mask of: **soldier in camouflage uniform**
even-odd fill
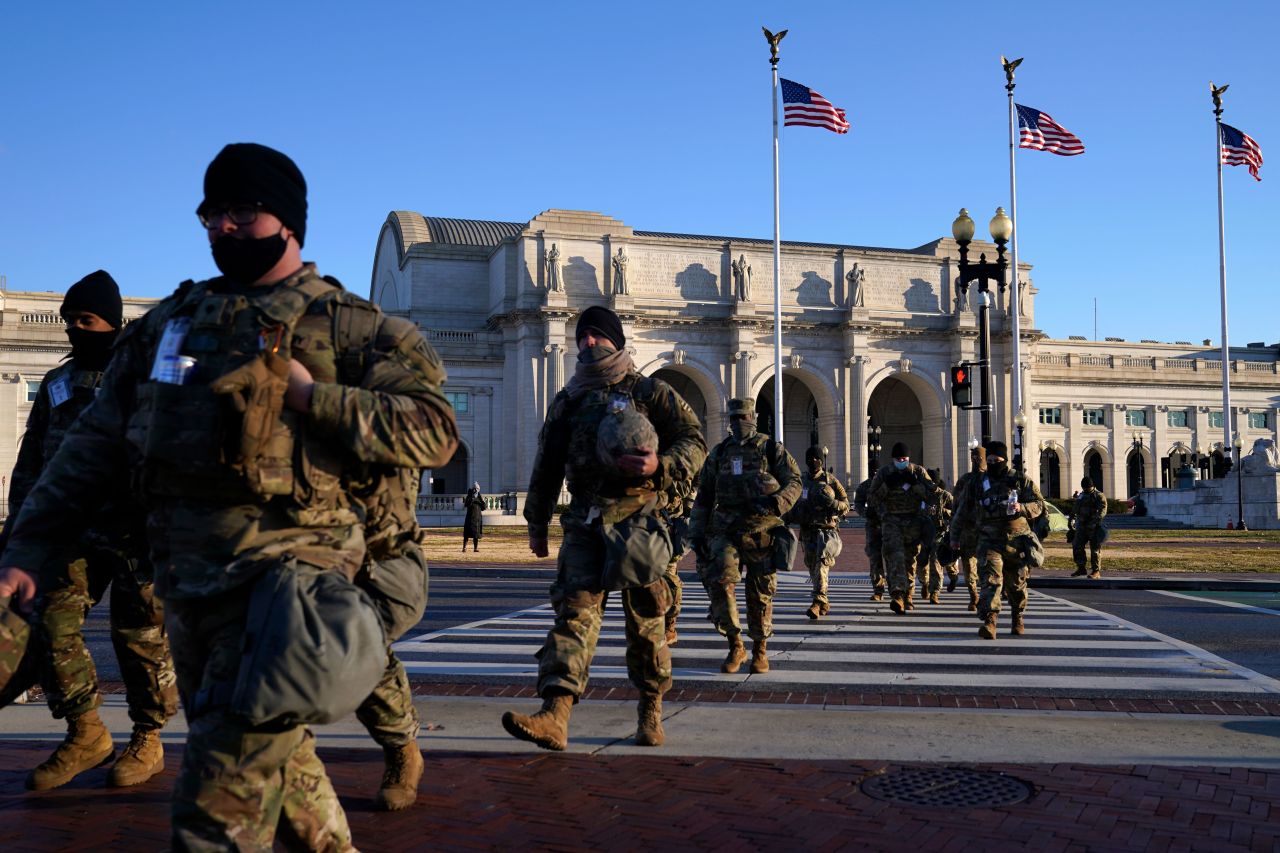
[[[539,663],[538,691],[543,709],[530,715],[507,712],[501,722],[510,735],[553,751],[566,749],[571,708],[584,693],[602,625],[606,594],[618,590],[625,616],[627,674],[640,693],[636,745],[659,746],[664,742],[661,698],[671,685],[671,658],[665,635],[665,618],[672,601],[665,573],[671,558],[671,543],[660,509],[675,481],[690,481],[702,466],[707,451],[698,419],[686,402],[665,382],[638,374],[625,347],[625,334],[616,313],[596,305],[580,314],[575,335],[579,352],[575,376],[553,399],[541,432],[525,508],[532,553],[541,558],[548,555],[547,527],[565,481],[572,500],[560,520],[564,535],[558,558],[557,577],[550,591],[557,618],[537,656]],[[605,420],[616,417],[623,426],[614,431]]]
[[[806,470],[802,476],[802,495],[788,515],[788,521],[800,525],[800,543],[803,547],[805,563],[812,583],[812,602],[805,614],[814,621],[829,613],[828,581],[829,572],[842,548],[839,536],[839,522],[849,510],[848,494],[838,479],[824,468],[825,453],[823,447],[811,446],[805,451]]]
[[[926,516],[928,506],[937,488],[923,467],[910,462],[909,449],[901,442],[896,442],[891,449],[892,463],[882,467],[876,475],[869,492],[868,503],[881,517],[884,562],[888,577],[892,611],[898,615],[915,608],[912,602],[915,579],[916,558],[927,538],[928,522]]]
[[[22,603],[30,600],[37,581],[20,567],[37,568],[106,485],[131,476],[148,515],[148,540],[190,733],[172,800],[173,847],[180,850],[269,849],[278,831],[287,847],[352,850],[350,831],[306,726],[279,719],[256,725],[232,710],[229,698],[240,671],[250,603],[258,579],[283,571],[356,575],[365,560],[364,512],[359,490],[379,467],[435,468],[449,459],[458,444],[454,415],[441,390],[444,367],[411,322],[386,316],[300,260],[306,221],[306,183],[292,159],[263,145],[237,144],[224,147],[205,173],[205,199],[197,209],[222,277],[182,286],[123,333],[95,400],[67,435],[19,514],[0,574],[0,596],[16,590]]]
[[[406,671],[390,646],[421,620],[427,601],[427,565],[420,546],[421,532],[417,521],[416,504],[422,471],[410,468],[389,468],[371,483],[366,498],[366,560],[354,582],[368,593],[379,611],[387,641],[387,666],[379,683],[356,711],[357,718],[384,752],[384,773],[375,801],[378,808],[389,811],[402,810],[415,802],[424,764],[417,742],[420,726]]]
[[[83,771],[109,761],[114,753],[112,738],[96,712],[101,703],[96,669],[82,635],[87,614],[111,585],[110,630],[125,686],[133,732],[128,747],[109,773],[108,784],[119,787],[140,784],[164,769],[160,730],[177,709],[177,687],[163,623],[163,610],[154,592],[139,516],[126,493],[120,492],[82,524],[50,568],[37,608],[37,623],[43,634],[41,680],[53,717],[67,720],[68,736],[55,752],[29,774],[25,785],[35,791],[61,786]],[[70,360],[50,371],[44,378],[35,399],[10,483],[8,530],[46,465],[50,462],[71,425],[94,398],[122,322],[122,303],[117,285],[108,273],[98,270],[71,286],[60,309],[73,347]]]
[[[979,446],[972,451],[973,468],[961,476],[957,482],[954,491],[955,502],[951,520],[948,527],[950,539],[955,545],[952,550],[958,555],[956,575],[952,575],[947,590],[952,589],[959,573],[963,573],[969,594],[968,610],[976,613],[978,602],[978,573],[976,557],[978,534],[977,502],[970,498],[969,484],[976,474],[985,469],[985,451]]]
[[[756,430],[755,404],[750,398],[729,400],[730,435],[712,450],[703,469],[689,528],[695,550],[708,558],[698,566],[711,599],[713,621],[729,640],[729,651],[720,671],[736,673],[746,658],[734,589],[745,573],[748,634],[753,640],[751,673],[768,672],[767,640],[772,634],[772,610],[779,569],[786,570],[775,544],[775,533],[803,491],[798,466],[785,447]]]
[[[1107,513],[1107,504],[1105,495],[1093,485],[1091,478],[1085,476],[1081,481],[1081,492],[1076,496],[1074,510],[1074,528],[1072,538],[1073,557],[1076,567],[1073,577],[1086,575],[1086,545],[1089,551],[1088,574],[1089,579],[1100,579],[1100,551],[1105,532],[1102,522]]]
[[[928,520],[925,542],[917,559],[917,567],[920,575],[921,597],[934,604],[939,604],[944,570],[949,576],[957,573],[953,563],[943,567],[938,560],[938,549],[939,537],[946,534],[953,509],[953,497],[946,489],[939,469],[932,469],[927,472],[938,488],[927,508],[926,515]],[[954,580],[949,583],[948,591],[954,588]]]
[[[869,576],[873,589],[870,601],[882,601],[886,590],[886,578],[882,550],[882,533],[879,515],[874,508],[869,505],[868,500],[871,485],[874,477],[864,480],[855,491],[853,506],[858,515],[865,519],[865,539],[864,552],[869,560]]]
[[[983,622],[978,635],[985,639],[995,639],[997,635],[997,617],[1001,606],[1002,594],[1007,597],[1012,614],[1011,632],[1018,636],[1024,634],[1024,613],[1027,601],[1027,581],[1030,569],[1030,556],[1034,545],[1030,522],[1044,513],[1043,499],[1034,483],[1008,466],[1006,445],[1000,441],[990,441],[985,446],[986,470],[975,472],[965,486],[966,491],[957,520],[964,514],[976,517],[978,529],[977,557],[981,587],[977,613]],[[952,545],[958,548],[957,527],[953,520]]]
[[[672,537],[673,553],[665,574],[670,589],[672,600],[665,616],[665,633],[668,646],[673,646],[678,642],[677,621],[681,610],[683,594],[683,583],[678,572],[678,563],[689,550],[689,518],[694,500],[694,484],[692,480],[675,482],[668,495],[669,504],[664,512]]]

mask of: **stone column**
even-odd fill
[[[851,376],[850,385],[850,402],[847,415],[852,439],[852,457],[850,468],[856,481],[850,484],[854,488],[873,473],[869,469],[869,451],[867,431],[867,400],[865,379],[866,367],[869,360],[867,356],[857,355],[848,358]]]
[[[544,352],[546,356],[546,407],[549,408],[551,401],[559,390],[564,387],[564,346],[560,343],[556,342],[544,345]]]
[[[731,395],[735,398],[750,397],[751,379],[751,362],[757,356],[754,352],[747,350],[740,350],[732,354],[732,359],[734,363],[733,378]]]

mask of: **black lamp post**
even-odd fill
[[[988,315],[991,300],[988,282],[995,279],[1002,293],[1006,283],[1007,262],[1005,256],[1005,246],[1012,234],[1012,221],[999,206],[988,226],[997,248],[997,260],[989,263],[983,253],[976,264],[968,262],[968,246],[973,238],[975,226],[966,209],[962,209],[952,225],[953,237],[959,246],[959,277],[956,283],[962,294],[967,294],[971,282],[978,281],[979,355],[977,364],[981,369],[981,376],[979,405],[982,439],[984,445],[991,440],[991,416],[994,400],[994,385],[990,359],[990,332]]]
[[[1016,432],[1014,438],[1014,453],[1013,460],[1015,469],[1019,474],[1023,474],[1025,430],[1027,419],[1025,413],[1021,410],[1014,416],[1014,423],[1016,428]]]
[[[1243,517],[1242,484],[1243,470],[1241,464],[1241,457],[1243,445],[1242,437],[1237,433],[1233,441],[1235,464],[1237,476],[1237,496],[1238,510],[1237,517],[1238,521],[1236,530],[1249,530]]]
[[[1139,490],[1145,487],[1145,462],[1143,454],[1143,442],[1141,433],[1134,432],[1133,435],[1132,447],[1137,456],[1138,486]]]
[[[874,476],[879,468],[879,453],[881,449],[880,439],[882,431],[881,427],[877,426],[869,419],[868,424],[869,445],[868,449],[869,453],[870,474]]]

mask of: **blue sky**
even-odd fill
[[[1083,139],[1088,151],[1074,158],[1019,151],[1019,254],[1035,266],[1038,325],[1053,336],[1093,335],[1093,299],[1099,300],[1098,336],[1219,341],[1215,144],[1208,81],[1229,82],[1224,119],[1255,137],[1272,161],[1257,184],[1242,166],[1225,169],[1231,342],[1276,341],[1274,236],[1280,205],[1280,68],[1276,4],[1263,2],[1014,4],[1005,20],[992,16],[1000,7],[936,3],[402,3],[278,3],[266,4],[82,3],[9,6],[0,29],[0,268],[11,290],[61,290],[92,269],[107,267],[130,295],[163,296],[182,279],[216,273],[194,213],[206,164],[226,141],[257,141],[285,150],[300,164],[311,187],[306,257],[366,295],[377,234],[390,209],[411,209],[430,215],[524,221],[551,206],[602,211],[639,229],[767,237],[772,233],[768,49],[759,28],[790,29],[782,47],[782,75],[809,85],[846,110],[854,127],[846,137],[807,127],[782,130],[783,239],[911,248],[945,235],[959,207],[969,207],[983,235],[989,214],[1009,201],[1006,104],[999,55],[1022,56],[1016,99],[1048,113]]]

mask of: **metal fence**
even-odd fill
[[[419,496],[417,502],[417,512],[463,512],[465,494],[433,494]],[[499,494],[488,495],[484,497],[487,511],[500,511],[505,515],[515,515],[517,501],[515,492],[507,492]]]

